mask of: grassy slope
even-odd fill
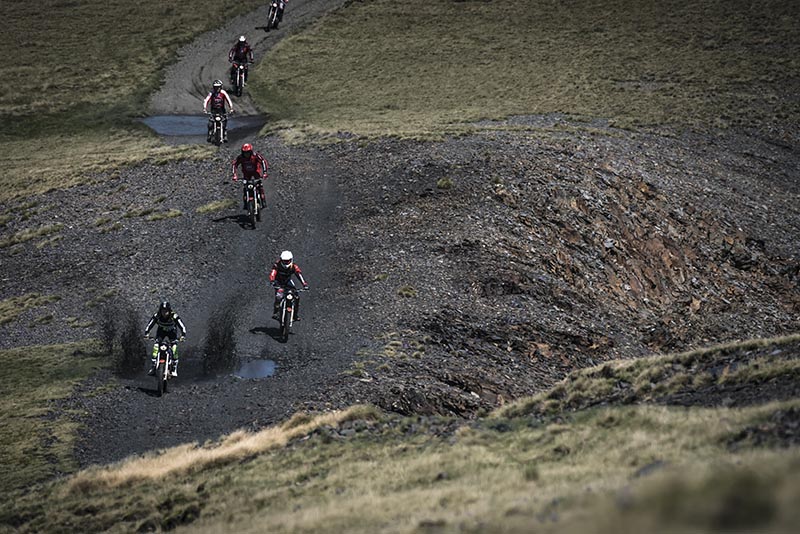
[[[252,9],[262,3],[255,0],[199,0],[189,5],[176,5],[153,0],[131,2],[124,0],[90,1],[44,0],[34,2],[10,0],[4,4],[4,27],[0,35],[0,53],[4,59],[0,71],[6,89],[0,97],[0,121],[4,126],[0,133],[0,201],[85,182],[89,173],[108,170],[147,159],[203,157],[209,153],[205,147],[167,147],[145,128],[131,119],[143,113],[149,93],[159,84],[161,69],[174,58],[178,48],[203,31],[219,26],[224,19]]]
[[[284,424],[255,434],[239,432],[215,444],[185,446],[132,459],[113,467],[82,472],[69,479],[41,486],[0,503],[0,525],[16,524],[23,532],[78,528],[86,531],[170,528],[189,523],[192,532],[321,532],[430,531],[529,532],[533,527],[544,532],[585,532],[589,526],[610,532],[713,530],[745,525],[763,532],[786,532],[800,519],[800,511],[793,505],[800,496],[800,454],[796,447],[786,448],[779,432],[769,432],[778,417],[800,412],[800,401],[775,402],[744,408],[673,408],[649,403],[621,406],[586,377],[602,381],[606,377],[601,368],[572,374],[560,387],[567,390],[578,387],[595,392],[590,404],[609,402],[608,406],[571,410],[565,406],[541,417],[525,403],[472,423],[441,418],[419,420],[383,415],[372,409],[357,406],[345,413],[296,417]],[[696,358],[713,368],[754,347],[742,344],[702,352],[644,360],[640,370],[658,369]],[[800,356],[796,337],[762,342],[759,348],[771,353],[781,349],[794,362]],[[765,375],[749,374],[746,383],[755,388],[768,385]],[[768,376],[796,375],[796,368],[778,367]],[[656,386],[672,378],[650,372]],[[760,369],[770,369],[773,363],[761,361]],[[760,431],[767,439],[755,439]]]
[[[252,77],[251,91],[280,122],[272,128],[286,128],[286,136],[343,130],[365,135],[396,134],[435,134],[463,130],[463,122],[519,114],[562,112],[578,116],[608,118],[621,125],[677,124],[694,126],[763,125],[785,122],[796,124],[800,118],[800,3],[777,0],[715,0],[696,2],[689,0],[577,0],[566,2],[539,0],[509,0],[502,2],[468,2],[375,0],[351,3],[347,8],[328,17],[314,29],[279,43]]]
[[[52,417],[49,413],[49,403],[68,395],[76,383],[103,364],[92,344],[75,344],[31,347],[0,351],[0,366],[3,370],[2,389],[0,393],[0,465],[6,466],[0,474],[0,492],[4,493],[21,488],[58,474],[73,471],[75,467],[72,452],[77,425],[66,416]]]

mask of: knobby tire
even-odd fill
[[[164,369],[163,369],[166,365],[159,367],[155,375],[157,383],[157,388],[158,396],[161,397],[165,393],[166,389],[166,382],[164,378]]]

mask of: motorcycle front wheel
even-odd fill
[[[256,222],[257,218],[256,211],[255,202],[252,198],[248,202],[248,215],[250,223],[253,229],[257,228],[256,227]]]
[[[160,398],[166,391],[166,386],[165,369],[166,365],[163,365],[158,368],[155,376],[157,383],[157,393]]]

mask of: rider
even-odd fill
[[[245,85],[248,77],[248,63],[253,63],[254,61],[253,50],[243,34],[230,50],[228,59],[230,63],[235,63],[244,65],[245,69],[244,73],[245,77]],[[231,85],[236,85],[236,69],[234,65],[232,65],[230,71],[230,79]]]
[[[180,329],[180,339],[183,340],[186,335],[186,329],[184,324],[178,315],[173,311],[169,302],[165,300],[160,303],[158,309],[151,318],[146,327],[144,336],[148,337],[149,333],[153,326],[157,325],[156,338],[158,340],[166,336],[172,341],[173,363],[171,374],[175,378],[177,375],[178,358],[179,358],[176,341],[178,338],[178,329]],[[148,374],[155,375],[156,360],[158,356],[158,341],[154,345],[152,355],[153,364]]]
[[[285,5],[288,4],[288,0],[279,0],[278,3],[278,8],[277,21],[275,28],[277,29],[278,25],[277,23],[278,23],[282,22],[283,14],[285,9]]]
[[[258,195],[261,209],[265,207],[265,195],[263,183],[261,183],[261,179],[267,179],[268,162],[261,153],[253,150],[251,143],[244,143],[241,148],[241,153],[232,162],[233,182],[238,181],[236,170],[237,166],[241,166],[244,181],[253,180],[257,180]],[[243,209],[247,209],[247,198],[246,193],[243,193]]]
[[[309,288],[308,284],[304,278],[301,270],[299,266],[293,262],[293,256],[290,251],[286,250],[281,253],[280,257],[273,265],[269,276],[269,280],[276,289],[273,318],[280,321],[278,314],[281,301],[287,288],[295,289],[295,285],[292,279],[292,274],[296,276],[302,284],[305,290]],[[295,302],[295,321],[299,321],[299,296]]]
[[[233,104],[227,92],[223,88],[222,80],[214,80],[211,91],[206,97],[203,104],[203,112],[207,112],[210,104],[210,110],[211,114],[218,113],[223,115],[223,142],[228,142],[227,133],[227,113],[234,113]],[[209,119],[207,141],[211,142],[212,123]],[[228,111],[226,114],[226,104]]]

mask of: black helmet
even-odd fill
[[[165,300],[160,303],[159,310],[159,312],[171,312],[172,310],[169,301]]]

